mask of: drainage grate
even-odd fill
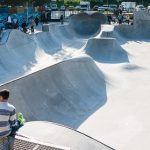
[[[70,150],[70,148],[63,147],[55,145],[44,143],[37,141],[36,141],[32,139],[24,138],[25,137],[16,136],[14,142],[14,146],[13,150]],[[7,150],[8,148],[8,139],[7,142],[5,138],[5,142],[3,142],[3,146],[1,142],[0,146],[0,150]]]

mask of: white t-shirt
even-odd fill
[[[9,23],[13,22],[11,20],[11,17],[9,15],[8,18],[7,22]]]

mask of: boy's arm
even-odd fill
[[[10,113],[10,117],[9,122],[11,127],[15,126],[16,122],[16,110],[15,109]]]

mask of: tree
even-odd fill
[[[72,5],[74,6],[79,5],[80,1],[81,0],[64,0],[64,4],[67,6]]]

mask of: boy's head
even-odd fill
[[[9,97],[9,90],[5,89],[4,89],[0,91],[0,101],[7,101]]]

